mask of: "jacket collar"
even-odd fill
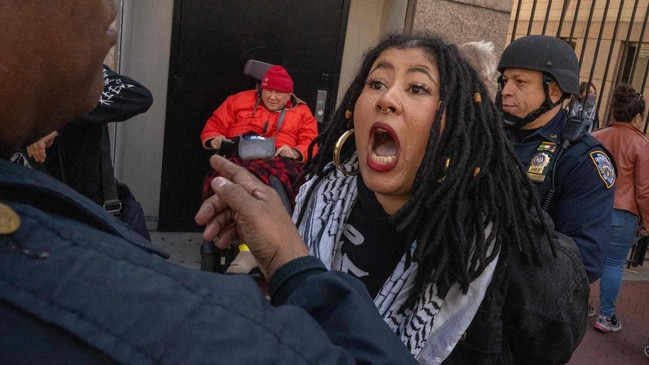
[[[523,142],[533,140],[543,139],[549,141],[559,144],[561,139],[562,132],[566,124],[567,120],[567,116],[565,112],[561,110],[546,124],[538,129],[530,135],[525,138],[520,142]],[[507,134],[510,136],[518,134],[514,128],[510,127],[506,127]]]

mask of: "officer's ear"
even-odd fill
[[[552,102],[556,103],[562,97],[564,93],[559,86],[557,82],[553,80],[553,81],[549,83],[548,88],[548,94]]]

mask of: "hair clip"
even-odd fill
[[[446,172],[446,171],[450,165],[450,161],[451,161],[450,157],[445,160],[443,170],[444,168],[444,172]]]
[[[479,103],[481,103],[482,99],[481,101],[481,94],[479,92],[475,92],[473,98],[474,98],[474,102]]]
[[[345,119],[347,119],[347,120],[351,119],[351,118],[353,114],[351,110],[347,109],[345,112]]]
[[[448,159],[447,157],[444,163],[443,172],[444,170],[444,176],[443,176],[438,180],[437,181],[438,183],[442,183],[445,181],[446,175],[446,171],[447,171],[451,161],[450,156]]]

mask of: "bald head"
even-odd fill
[[[0,156],[5,157],[16,149],[41,137],[59,128],[71,120],[94,108],[103,87],[102,64],[107,53],[116,41],[116,32],[112,24],[116,14],[116,0],[64,0],[54,1],[32,0],[0,0],[0,23],[3,29],[0,33],[0,118]]]

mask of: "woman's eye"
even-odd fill
[[[380,89],[384,87],[384,85],[381,81],[377,80],[369,79],[366,83],[370,88],[375,89]]]
[[[416,94],[423,94],[428,92],[428,88],[422,85],[411,85],[410,90],[411,93]]]

